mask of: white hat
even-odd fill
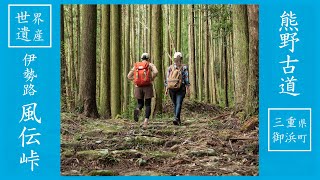
[[[148,53],[144,53],[141,55],[141,59],[149,59],[149,54]]]
[[[181,59],[183,57],[181,52],[175,52],[174,54],[174,58],[177,58],[179,56]]]

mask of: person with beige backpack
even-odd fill
[[[182,63],[182,53],[177,51],[174,55],[174,64],[173,64],[169,66],[167,71],[165,83],[166,91],[165,90],[166,95],[169,93],[171,99],[174,105],[174,117],[173,124],[176,125],[181,125],[181,121],[180,117],[183,100],[186,94],[189,96],[190,94],[189,85],[190,87],[188,68],[189,67],[183,64]]]

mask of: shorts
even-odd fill
[[[134,94],[136,99],[149,99],[154,97],[153,85],[151,84],[152,85],[141,87],[135,87]]]

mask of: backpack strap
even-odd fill
[[[169,72],[168,76],[169,75],[173,72],[174,68],[174,65],[172,63],[169,67],[170,72]]]
[[[150,62],[147,61],[146,64],[148,69],[149,67],[150,69]]]
[[[182,63],[180,69],[179,67],[180,71],[183,70],[183,69],[185,65],[183,64]]]
[[[181,66],[177,69],[181,71],[182,70],[184,65],[182,63]],[[174,66],[173,64],[172,67]]]
[[[171,64],[169,67],[171,71],[174,69],[174,64]]]
[[[139,75],[138,74],[138,70],[139,70],[137,66],[137,62],[138,63],[137,61],[134,65],[135,67],[135,69],[136,73],[135,71],[136,79],[138,79]]]

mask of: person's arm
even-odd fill
[[[153,64],[149,64],[151,65],[152,77],[152,81],[155,79],[158,74],[158,71],[155,65]]]
[[[134,78],[134,69],[136,68],[133,67],[128,74],[127,77],[129,80],[133,80]]]
[[[185,66],[184,71],[184,76],[185,74],[184,78],[184,82],[186,86],[190,86],[189,77],[189,75],[188,66]]]
[[[184,73],[184,81],[186,88],[187,95],[190,95],[190,87],[189,89],[190,85],[189,78],[188,66],[185,66]]]
[[[167,89],[168,81],[167,83],[168,79],[171,69],[172,68],[168,67],[165,78],[165,83],[164,81],[165,89],[165,94],[168,94],[168,87]]]

